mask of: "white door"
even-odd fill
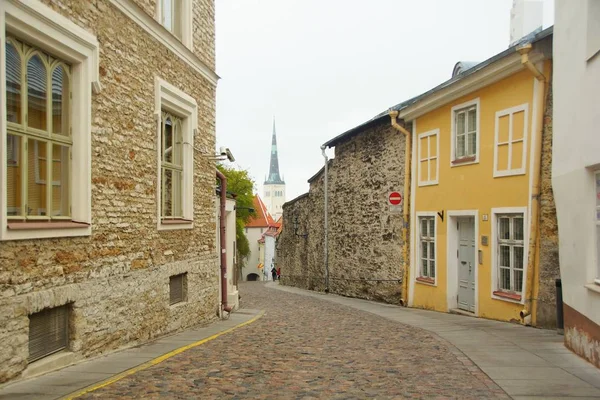
[[[474,217],[458,218],[458,255],[458,275],[459,280],[458,301],[458,307],[463,310],[475,313],[475,240]]]

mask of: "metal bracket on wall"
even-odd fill
[[[444,220],[444,212],[443,210],[438,212],[437,211],[437,215],[441,218],[442,223]]]

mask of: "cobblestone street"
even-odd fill
[[[500,399],[509,398],[503,391],[465,357],[427,332],[344,306],[270,288],[261,283],[245,283],[240,286],[242,308],[265,309],[265,315],[255,322],[169,359],[157,365],[81,397],[89,399],[94,398],[249,398],[256,399],[279,398],[337,398],[341,399],[384,398],[413,398]]]

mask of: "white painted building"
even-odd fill
[[[236,227],[236,221],[235,200],[231,199],[227,199],[226,204],[226,236],[227,244],[226,248],[227,256],[227,303],[236,311],[239,307],[239,292],[234,278],[235,270],[236,236],[235,237]],[[216,220],[216,250],[220,260],[220,213],[219,198],[216,198],[215,202],[216,206],[215,214]],[[219,304],[221,297],[220,274],[219,275]],[[217,309],[221,310],[221,306]]]
[[[555,4],[553,102],[553,184],[559,227],[561,276],[564,305],[565,345],[600,368],[600,46],[600,0],[556,0]]]
[[[245,262],[245,266],[242,272],[243,281],[252,280],[265,280],[264,266],[262,265],[260,257],[259,242],[263,235],[274,222],[261,198],[255,194],[253,205],[256,215],[245,225],[245,233],[249,243],[250,253]]]

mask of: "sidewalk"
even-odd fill
[[[0,387],[0,399],[16,399],[20,400],[39,399],[75,398],[87,391],[104,386],[136,372],[157,364],[189,348],[197,346],[249,323],[259,318],[262,314],[259,310],[241,309],[231,314],[229,319],[218,321],[207,326],[192,328],[177,334],[167,336],[142,346],[131,348],[87,361],[53,372]]]
[[[514,324],[459,315],[407,308],[364,300],[314,292],[280,285],[276,283],[268,283],[267,287],[302,295],[314,297],[375,314],[394,321],[427,330],[450,343],[458,350],[455,354],[459,357],[467,357],[507,393],[516,400],[536,399],[540,400],[577,399],[577,400],[600,399],[600,370],[571,352],[563,344],[563,338],[554,331],[537,329]]]

